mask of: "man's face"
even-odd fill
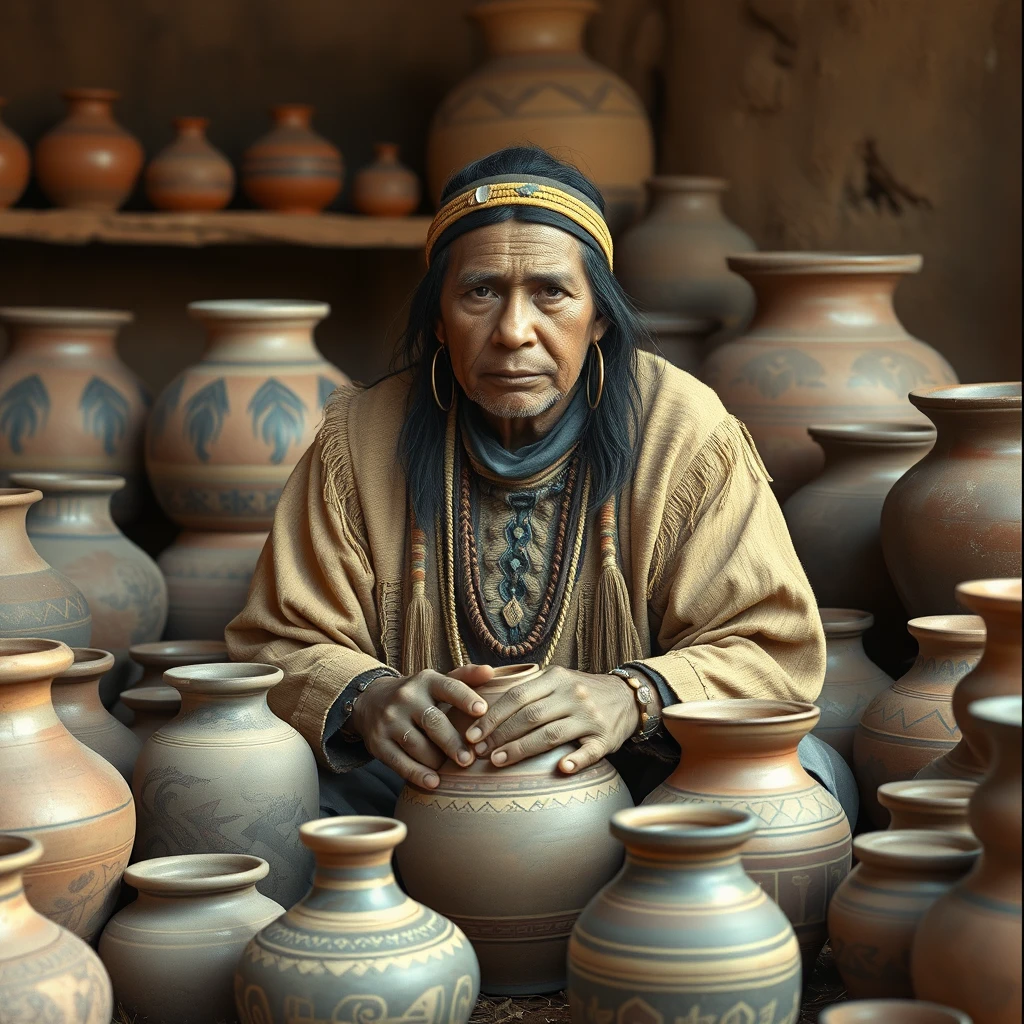
[[[565,400],[579,377],[591,342],[601,339],[607,324],[598,317],[577,239],[556,227],[514,221],[508,221],[469,232],[453,241],[442,293],[440,319],[436,327],[438,339],[448,348],[455,377],[467,395],[490,416],[503,420],[539,417]]]

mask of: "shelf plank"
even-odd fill
[[[196,213],[140,212],[105,212],[53,209],[49,210],[0,210],[0,238],[63,245],[81,245],[93,242],[126,245],[198,247],[213,245],[237,245],[268,244],[361,249],[377,248],[416,249],[424,245],[430,217],[383,218],[331,213],[312,215],[293,215],[259,211],[224,211]]]

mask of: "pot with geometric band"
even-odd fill
[[[665,724],[682,749],[679,766],[668,779],[645,799],[644,804],[711,803],[752,813],[760,821],[760,829],[741,851],[744,869],[778,903],[793,924],[807,970],[813,964],[826,939],[826,912],[830,898],[851,867],[851,828],[844,812],[833,796],[802,768],[797,752],[799,741],[815,726],[821,711],[812,704],[785,700],[729,699],[681,703],[664,709]]]
[[[479,970],[471,944],[455,924],[405,895],[397,886],[391,865],[393,850],[406,837],[405,825],[386,817],[344,816],[309,822],[301,827],[302,840],[317,858],[312,887],[296,905],[260,931],[244,950],[235,975],[235,1000],[242,1024],[290,1024],[301,1021],[331,1021],[367,1024],[378,1021],[430,1024],[466,1024],[475,1005],[479,988]]]
[[[175,718],[181,708],[181,698],[179,693],[171,687],[161,685],[157,686],[139,686],[123,692],[121,696],[124,705],[132,716],[130,729],[142,745],[157,730]]]
[[[946,360],[926,344],[908,334],[895,313],[892,294],[903,276],[919,271],[922,257],[802,252],[763,252],[729,256],[728,266],[751,282],[758,302],[754,318],[742,337],[723,343],[707,355],[700,377],[717,391],[727,408],[747,424],[770,474],[780,503],[821,472],[824,462],[823,450],[806,434],[810,424],[924,422],[907,400],[907,392],[916,387],[956,383],[956,375]]]
[[[978,783],[972,781],[953,779],[918,779],[885,783],[878,787],[877,796],[879,802],[890,814],[889,830],[925,829],[971,833],[968,817],[968,803]]]
[[[569,776],[556,766],[574,747],[568,744],[500,769],[481,757],[465,768],[449,760],[437,770],[439,785],[431,791],[407,784],[399,796],[395,816],[408,826],[408,840],[399,847],[396,860],[407,892],[451,918],[471,939],[480,962],[482,991],[498,996],[557,991],[565,986],[565,955],[571,927],[588,900],[611,878],[621,863],[622,851],[607,830],[613,812],[632,805],[626,785],[606,760]],[[474,689],[489,703],[540,670],[535,664],[497,668],[494,679]],[[453,713],[453,721],[463,734],[470,721]]]
[[[573,1024],[590,1024],[597,1021],[645,1022],[796,1021],[801,997],[801,954],[794,932],[784,913],[744,870],[739,854],[758,829],[759,819],[749,812],[706,805],[676,805],[629,808],[612,816],[611,831],[627,847],[624,869],[587,904],[573,930],[568,953],[568,998]]]
[[[973,1024],[968,1016],[955,1009],[917,1000],[902,999],[860,1000],[840,1003],[824,1008],[818,1018],[818,1024]]]
[[[834,961],[851,998],[913,998],[914,992],[910,976],[910,954],[915,930],[928,909],[972,868],[980,851],[980,843],[970,834],[923,830],[892,830],[859,835],[853,842],[856,865],[832,897],[827,920]]]
[[[51,679],[70,668],[75,658],[68,646],[48,639],[0,640],[0,780],[4,780],[0,811],[0,829],[38,838],[43,845],[43,858],[25,870],[25,889],[35,909],[85,940],[93,940],[113,910],[135,835],[135,811],[129,787],[114,767],[75,738],[56,715],[50,696]]]
[[[146,169],[145,177],[147,196],[156,209],[172,211],[209,211],[221,209],[230,202],[234,190],[235,176],[231,162],[207,140],[205,133],[210,121],[202,117],[175,117],[173,123],[177,137],[153,158]]]
[[[268,665],[239,663],[189,666],[166,670],[163,680],[181,693],[181,708],[177,716],[148,738],[137,761],[133,781],[139,818],[135,860],[191,853],[246,853],[266,859],[271,873],[257,885],[261,893],[287,906],[307,889],[312,860],[299,839],[299,825],[318,816],[319,794],[315,759],[304,739],[289,725],[274,715],[267,706],[267,692],[284,677],[281,670]]]
[[[110,981],[100,960],[84,941],[39,913],[26,897],[23,876],[43,858],[43,849],[38,839],[0,832],[0,903],[5,908],[0,916],[0,1019],[9,1024],[110,1024],[114,1006]]]
[[[419,204],[421,193],[419,181],[414,172],[400,163],[398,157],[399,147],[393,143],[374,143],[375,160],[356,173],[353,180],[352,195],[353,206],[360,213],[370,216],[400,217],[411,214]]]
[[[954,686],[978,663],[984,647],[985,629],[983,619],[973,615],[940,615],[911,619],[906,628],[919,644],[918,656],[910,670],[886,690],[874,698],[863,713],[854,738],[854,770],[859,786],[864,814],[879,828],[886,828],[889,813],[879,804],[876,791],[882,783],[913,779],[932,760],[953,749],[960,738],[953,707]]]

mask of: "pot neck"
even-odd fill
[[[310,129],[313,110],[312,106],[301,104],[279,104],[271,108],[272,117],[275,127],[299,129]]]
[[[270,710],[266,699],[271,685],[263,686],[255,684],[249,689],[241,691],[217,693],[192,691],[185,688],[179,689],[181,704],[177,718],[182,721],[194,712],[233,715],[243,711],[261,718],[266,717],[277,719]]]
[[[989,409],[972,409],[969,405],[955,406],[951,404],[949,407],[919,406],[921,412],[933,422],[937,430],[937,437],[934,448],[934,454],[945,456],[962,452],[968,447],[972,455],[977,452],[988,452],[994,454],[1021,454],[1021,408]]]
[[[30,541],[26,527],[27,514],[32,503],[40,498],[39,491],[24,490],[22,494],[4,494],[0,489],[0,573],[12,575],[39,571],[49,568],[48,564],[37,552]]]
[[[814,440],[823,449],[825,460],[824,474],[840,467],[844,469],[854,466],[864,466],[874,476],[891,469],[903,471],[926,455],[931,449],[935,441],[934,434],[919,440],[886,441],[881,442],[847,438],[824,437],[815,435]]]
[[[722,208],[722,194],[726,187],[724,180],[677,177],[657,177],[648,182],[651,197],[650,214],[656,214],[659,219],[674,222],[719,222],[726,219]]]
[[[117,358],[116,337],[118,328],[77,325],[73,323],[35,324],[19,324],[6,322],[5,326],[9,334],[12,356],[31,356],[38,359],[52,360],[108,360]]]
[[[79,710],[108,717],[108,713],[102,703],[99,692],[101,675],[94,678],[64,681],[56,678],[52,684],[51,699],[62,707],[73,707]]]
[[[104,95],[102,91],[80,90],[69,90],[64,93],[67,110],[67,116],[79,119],[86,119],[98,121],[113,122],[113,104],[116,98],[114,94]]]
[[[390,166],[397,165],[399,161],[399,148],[397,144],[393,143],[375,143],[374,148],[375,162]]]
[[[302,317],[286,320],[261,319],[257,317],[232,319],[204,319],[200,314],[199,319],[203,320],[207,336],[207,344],[201,361],[205,363],[269,364],[298,362],[302,363],[321,362],[322,358],[313,339],[313,329],[321,318]]]
[[[826,646],[828,654],[845,661],[867,661],[873,666],[864,649],[862,633],[853,634],[831,635],[826,631]]]
[[[112,490],[97,490],[91,491],[54,491],[44,492],[44,498],[30,509],[27,518],[27,529],[30,537],[37,536],[100,537],[123,536],[113,520],[111,513]]]
[[[487,51],[491,56],[536,55],[548,53],[582,53],[584,48],[584,34],[587,23],[597,6],[592,0],[490,0],[474,6],[469,13],[481,29]]]
[[[209,123],[209,119],[201,117],[178,117],[172,122],[178,137],[182,139],[199,140],[205,141],[206,133]]]
[[[984,858],[992,868],[997,865],[1014,867],[1019,886],[1021,853],[1021,804],[1020,799],[1022,780],[1021,758],[1022,754],[1021,725],[1015,725],[975,719],[975,727],[985,738],[990,754],[987,774],[969,803],[969,820],[973,831],[984,847]]]
[[[13,870],[5,869],[3,862],[4,858],[0,858],[0,904],[3,908],[0,918],[0,948],[17,948],[24,945],[29,951],[53,939],[48,933],[57,931],[57,927],[37,912],[28,901],[24,891],[23,868]]]
[[[51,691],[52,679],[38,680],[0,683],[0,736],[17,735],[22,743],[32,736],[53,729],[71,735],[58,717],[53,705]],[[16,728],[10,720],[14,718],[18,719]]]
[[[751,770],[758,773],[763,772],[763,759],[779,760],[780,771],[787,765],[793,770],[802,774],[797,753],[799,741],[814,727],[815,719],[787,720],[759,722],[716,721],[712,719],[679,719],[666,717],[665,721],[669,732],[679,744],[682,751],[680,767],[699,764],[703,770],[712,764],[730,763],[732,770]]]
[[[408,899],[398,886],[392,868],[392,848],[365,855],[332,853],[324,850],[315,850],[316,862],[312,889],[303,902],[313,908],[321,908],[348,913],[372,913],[399,907]]]

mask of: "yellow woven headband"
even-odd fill
[[[441,235],[460,219],[480,209],[511,205],[531,206],[557,212],[591,235],[607,258],[610,270],[613,266],[613,248],[611,234],[601,212],[580,194],[546,178],[528,180],[499,178],[482,180],[471,185],[468,190],[450,200],[436,214],[429,228],[425,248],[426,263],[430,265],[432,251]]]

